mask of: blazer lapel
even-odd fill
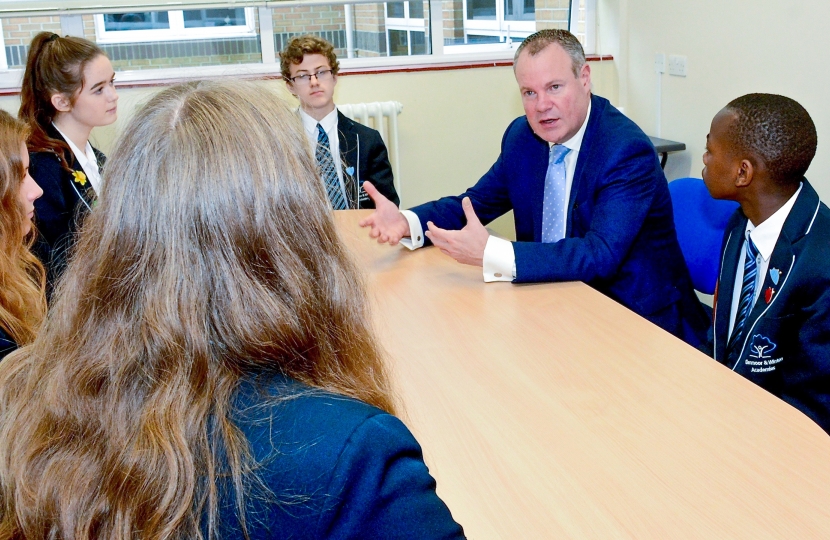
[[[776,300],[786,287],[790,273],[796,261],[794,245],[807,234],[820,202],[817,194],[805,179],[803,187],[784,224],[769,261],[767,272],[763,279],[760,294],[745,324],[743,348],[752,335],[752,329],[757,321]]]
[[[794,263],[795,259],[790,241],[782,231],[770,258],[767,272],[763,278],[760,293],[744,325],[745,331],[743,337],[742,350],[744,350],[751,339],[756,322],[769,308],[775,301],[787,283],[787,279]]]
[[[70,185],[70,193],[74,194],[78,200],[82,200],[87,208],[91,208],[97,196],[82,167],[71,151],[69,151],[70,165],[73,171],[71,174],[67,174]],[[66,142],[63,136],[52,125],[46,126],[46,132],[51,137]],[[102,171],[105,160],[104,155],[94,148],[92,148],[98,162],[99,172]]]
[[[71,180],[73,186],[73,190],[79,195],[79,198],[83,199],[88,207],[91,208],[97,196],[97,195],[92,185],[83,169],[77,159],[75,159],[72,164],[73,172]]]
[[[599,119],[604,113],[605,107],[603,103],[593,95],[591,95],[591,109],[587,124],[579,150],[578,156],[570,191],[568,206],[566,209],[566,229],[565,238],[571,237],[572,233],[572,217],[578,197],[579,190],[584,184],[583,180],[586,163],[595,162],[594,158],[589,154],[599,150],[592,144],[592,140],[596,131]]]
[[[357,137],[352,127],[352,120],[349,119],[338,110],[338,135],[344,184],[349,208],[354,209],[358,207],[359,195],[359,180],[357,177],[358,150]]]
[[[738,264],[743,264],[743,260],[739,262],[746,223],[746,218],[742,216],[738,225],[731,230],[723,252],[721,268],[717,286],[717,301],[715,306],[714,323],[714,358],[722,362],[726,360],[726,346],[728,342],[729,326],[735,281]]]

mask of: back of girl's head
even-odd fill
[[[105,173],[106,188],[84,225],[76,252],[58,288],[43,330],[33,346],[0,365],[0,444],[0,476],[6,516],[0,515],[0,531],[27,528],[38,536],[129,538],[139,529],[143,537],[194,538],[213,526],[217,510],[216,474],[230,473],[240,495],[247,447],[230,421],[234,391],[241,379],[285,374],[311,385],[361,399],[391,411],[393,407],[382,359],[372,332],[361,278],[338,238],[324,190],[297,115],[277,95],[253,83],[188,83],[160,92],[132,119],[112,152]],[[226,465],[216,461],[219,454],[228,456]]]
[[[21,104],[18,116],[29,125],[32,131],[28,145],[32,151],[57,150],[63,147],[47,136],[44,130],[54,119],[57,112],[51,101],[53,94],[64,94],[73,105],[78,92],[83,87],[83,71],[88,62],[104,53],[97,45],[83,38],[67,36],[62,37],[50,32],[40,32],[35,36],[30,45],[21,90]]]
[[[22,225],[25,217],[19,194],[25,173],[21,152],[29,131],[27,126],[4,111],[0,111],[0,279],[4,285],[0,289],[0,324],[20,345],[32,342],[45,311],[43,295],[43,268],[27,249],[33,239],[33,233],[25,239]]]
[[[209,82],[181,85],[158,94],[130,123],[108,162],[107,187],[76,257],[79,267],[74,274],[95,297],[112,299],[94,309],[142,314],[135,327],[147,332],[161,325],[182,335],[169,337],[193,343],[198,336],[203,347],[215,347],[233,371],[278,369],[310,382],[319,382],[317,371],[329,362],[350,358],[353,351],[341,337],[355,334],[355,314],[363,312],[363,289],[357,273],[338,240],[323,189],[296,114],[277,96],[251,83],[234,84]]]

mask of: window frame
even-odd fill
[[[136,43],[146,43],[162,41],[171,41],[228,38],[251,37],[257,36],[255,8],[244,8],[245,25],[224,27],[220,26],[189,28],[185,28],[183,10],[157,10],[153,9],[150,11],[167,11],[170,29],[127,30],[107,31],[105,27],[104,14],[100,13],[94,15],[96,42],[103,44]]]
[[[262,62],[242,64],[223,64],[195,67],[182,66],[118,71],[120,86],[141,86],[158,84],[164,81],[209,77],[234,76],[270,77],[278,76],[278,59],[273,38],[272,9],[321,4],[344,7],[347,13],[357,4],[383,4],[374,0],[333,0],[324,2],[320,0],[233,0],[226,3],[215,0],[215,7],[246,8],[246,21],[259,26],[243,36],[247,38],[255,36],[261,41]],[[384,57],[349,57],[344,55],[341,61],[342,69],[356,72],[426,69],[430,66],[444,66],[471,63],[511,62],[518,43],[524,36],[513,30],[515,26],[511,23],[512,43],[507,40],[500,43],[478,44],[445,44],[441,35],[430,35],[428,28],[426,38],[428,53],[424,55]],[[92,6],[81,0],[68,0],[60,9],[55,7],[54,1],[36,0],[21,1],[19,6],[0,3],[0,19],[15,18],[58,16],[63,24],[65,18],[79,18],[83,15],[96,15],[137,11],[171,11],[169,3],[158,0],[113,0],[106,6]],[[0,68],[0,94],[19,91],[22,68]],[[443,28],[443,11],[440,2],[425,5],[425,28],[428,17],[430,28]],[[175,5],[176,11],[205,8],[204,0],[179,0]],[[588,15],[588,29],[597,40],[596,0],[586,0],[587,4],[594,6],[594,13]],[[217,37],[216,29],[222,27],[209,27],[210,35],[202,38]],[[173,38],[168,34],[144,42],[151,43],[157,39],[168,40]],[[101,44],[117,45],[124,42],[120,40]],[[194,40],[195,36],[191,34],[179,39]],[[613,60],[611,55],[600,57],[606,60]],[[503,0],[498,2],[499,9],[503,9]],[[420,26],[407,29],[422,31]],[[586,47],[586,54],[592,54],[591,48]],[[253,18],[254,10],[258,10],[258,17]],[[466,18],[466,3],[463,7]]]

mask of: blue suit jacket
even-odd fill
[[[505,132],[499,159],[477,184],[458,197],[447,197],[412,209],[424,225],[430,220],[441,228],[457,230],[466,224],[461,204],[462,197],[469,197],[479,218],[486,223],[513,209],[517,240],[513,245],[516,259],[516,282],[567,281],[581,280],[691,344],[698,345],[704,340],[708,321],[696,296],[677,241],[667,183],[650,140],[633,122],[620,113],[604,98],[592,96],[592,108],[578,157],[568,206],[566,239],[553,243],[541,243],[544,185],[550,145],[533,133],[525,116],[516,119]]]
[[[787,219],[771,256],[760,294],[746,322],[741,354],[735,364],[727,366],[805,413],[830,434],[830,210],[820,201],[816,192],[805,179],[800,193]],[[737,267],[742,263],[741,251],[747,220],[740,208],[731,219],[726,231],[714,313],[712,348],[715,359],[726,365],[730,315]]]
[[[406,427],[395,417],[360,401],[313,389],[287,379],[278,379],[267,384],[245,383],[239,393],[233,420],[249,441],[258,469],[258,478],[270,493],[260,489],[247,498],[247,523],[251,539],[463,539],[463,532],[435,491],[435,482],[424,463],[420,447]],[[232,497],[228,496],[223,504],[221,539],[242,539]]]
[[[18,345],[4,329],[0,327],[0,361],[6,356],[17,349]]]

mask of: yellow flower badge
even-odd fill
[[[82,186],[86,186],[85,185],[87,181],[87,178],[84,172],[78,171],[73,171],[73,173],[74,181],[78,183]]]

